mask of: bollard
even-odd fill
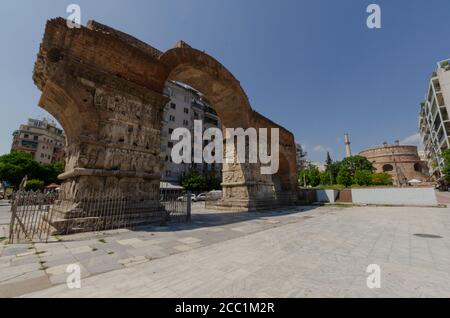
[[[187,223],[191,223],[191,215],[192,199],[192,195],[191,191],[188,191],[187,194],[187,212],[186,221]]]

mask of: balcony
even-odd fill
[[[439,67],[444,70],[446,71],[450,70],[450,59],[446,60],[445,60],[438,63]]]

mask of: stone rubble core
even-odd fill
[[[181,41],[173,48],[164,53],[131,36],[94,21],[89,21],[86,27],[68,28],[63,18],[48,20],[35,65],[33,77],[35,83],[42,92],[39,104],[59,121],[66,133],[66,171],[59,177],[63,181],[60,200],[66,202],[65,206],[77,206],[82,200],[83,192],[107,193],[112,190],[119,190],[131,201],[147,203],[151,211],[159,205],[160,159],[160,133],[163,108],[170,99],[164,95],[165,84],[169,79],[185,83],[201,91],[214,107],[224,127],[276,128],[280,128],[280,169],[276,175],[261,175],[259,164],[223,164],[223,198],[216,205],[245,211],[297,201],[297,185],[294,137],[291,133],[253,110],[240,84],[226,68],[209,55],[193,48]],[[69,218],[75,214],[68,210],[59,212],[61,218]]]

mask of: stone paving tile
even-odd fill
[[[73,255],[69,254],[65,254],[63,255],[58,255],[58,257],[57,258],[51,257],[47,258],[41,257],[41,260],[45,262],[45,266],[48,267],[54,267],[60,265],[65,265],[70,264],[77,263],[77,260]]]
[[[207,231],[215,227],[205,227],[205,231],[198,228],[194,231],[185,230],[174,233],[159,233],[154,239],[167,238],[171,239],[154,245],[155,250],[171,251],[173,255],[157,259],[128,268],[90,277],[84,281],[86,289],[72,292],[56,287],[32,295],[37,296],[81,296],[85,297],[114,296],[185,296],[187,292],[192,297],[256,297],[364,297],[415,297],[448,296],[450,281],[450,268],[447,261],[450,257],[450,209],[400,208],[386,208],[364,207],[342,209],[338,208],[323,207],[313,211],[291,214],[271,214],[269,221],[275,220],[281,223],[266,222],[267,213],[262,220],[253,220],[222,225],[220,231]],[[374,261],[382,268],[382,288],[378,290],[368,289],[366,285],[366,266]],[[138,248],[127,245],[127,252],[133,250],[138,260],[143,260],[143,253],[152,245],[139,243]],[[439,234],[444,238],[433,240],[413,237],[414,233],[426,232]],[[191,237],[202,240],[201,242],[180,244],[180,240]],[[145,242],[147,233],[140,233],[134,236]],[[176,247],[185,250],[188,246],[192,249],[176,252]],[[314,215],[313,219],[304,219],[305,215]],[[428,218],[421,217],[425,212]]]
[[[2,253],[2,256],[8,256],[15,255],[23,253],[28,253],[31,246],[30,244],[13,244],[15,245],[11,245],[5,246],[5,247]]]
[[[88,259],[81,261],[81,264],[86,268],[89,273],[93,275],[111,271],[122,268],[124,267],[118,262],[119,260],[117,255],[102,255],[104,256],[99,256]]]
[[[202,241],[203,240],[193,237],[188,237],[184,238],[178,239],[179,242],[187,244],[197,243]]]
[[[134,256],[136,257],[132,257],[125,259],[119,259],[118,262],[120,264],[127,267],[136,265],[147,262],[150,260],[144,256]]]
[[[143,243],[141,242],[143,241],[137,238],[129,238],[131,239],[127,239],[115,241],[119,244],[124,245],[128,245],[133,246],[135,244]]]
[[[72,265],[70,264],[64,264],[66,265],[61,265],[47,269],[46,272],[48,274],[50,282],[55,285],[56,284],[65,284],[70,274],[70,273],[66,272],[68,265]],[[81,277],[82,279],[86,278],[90,276],[90,274],[86,268],[80,263],[73,263],[75,264],[79,266],[80,266],[80,271]]]

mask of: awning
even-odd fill
[[[50,189],[56,189],[60,187],[60,185],[53,183],[49,185],[45,188]]]
[[[182,190],[185,189],[181,186],[173,183],[167,182],[160,182],[160,189],[178,190]]]

